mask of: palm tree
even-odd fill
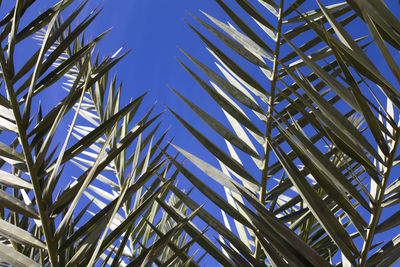
[[[179,199],[167,189],[178,174],[170,174],[171,164],[165,161],[158,147],[168,148],[163,143],[168,131],[160,132],[159,114],[153,115],[153,107],[143,111],[141,107],[144,95],[138,96],[123,107],[121,101],[121,87],[115,78],[109,78],[109,72],[126,54],[119,55],[120,51],[102,59],[95,51],[95,46],[108,32],[103,33],[88,41],[84,36],[85,31],[98,15],[101,10],[94,10],[74,27],[76,19],[85,9],[87,0],[78,5],[72,0],[61,0],[29,21],[26,27],[20,27],[20,21],[29,19],[28,14],[36,0],[17,0],[15,5],[0,22],[1,31],[0,66],[1,70],[0,123],[2,138],[0,145],[0,204],[0,263],[16,266],[138,266],[145,262],[167,263],[173,266],[185,264],[195,265],[187,252],[192,244],[182,232],[182,227],[193,217]],[[157,202],[165,203],[189,218],[181,222],[172,221],[171,217]],[[59,102],[49,101],[49,90],[63,96]],[[21,50],[34,52],[24,58],[22,64],[17,54]],[[34,38],[41,43],[38,47],[30,46],[29,38]],[[42,109],[41,102],[45,102],[51,108]],[[62,21],[61,14],[67,15]]]
[[[174,91],[203,121],[225,141],[227,147],[207,138],[207,132],[199,130],[171,107],[170,111],[182,124],[218,161],[220,166],[216,167],[194,155],[189,149],[173,145],[181,154],[224,188],[226,196],[221,196],[190,169],[163,150],[170,162],[210,201],[221,210],[223,220],[205,209],[199,209],[196,215],[220,236],[215,242],[203,235],[196,241],[207,253],[224,266],[392,266],[400,257],[399,235],[390,230],[400,225],[399,214],[396,208],[399,202],[398,149],[400,138],[399,122],[400,96],[399,88],[400,70],[398,66],[400,45],[400,22],[391,10],[398,10],[397,1],[355,0],[325,4],[321,1],[249,0],[221,1],[216,1],[232,22],[226,23],[206,13],[206,20],[193,15],[194,19],[206,29],[210,36],[190,24],[189,26],[207,46],[215,61],[216,68],[208,66],[182,50],[187,57],[202,73],[195,72],[187,63],[180,62],[188,72],[220,107],[228,120],[221,121],[186,96]],[[193,211],[199,208],[198,200],[189,198],[170,185],[171,190]],[[199,234],[186,225],[189,234]],[[208,77],[212,83],[207,83],[202,76]]]

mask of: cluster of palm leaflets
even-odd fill
[[[226,116],[227,122],[222,122],[182,94],[174,91],[211,129],[224,139],[226,148],[207,138],[207,134],[170,108],[171,112],[182,124],[221,164],[218,168],[191,154],[190,150],[173,145],[181,154],[224,188],[227,197],[221,196],[174,158],[165,152],[168,159],[204,196],[221,209],[223,222],[203,209],[196,214],[219,235],[218,245],[203,236],[196,241],[204,250],[224,266],[390,266],[400,258],[399,236],[387,231],[400,225],[399,212],[393,212],[399,203],[398,162],[400,91],[399,93],[400,71],[398,64],[400,44],[400,23],[390,9],[398,1],[388,1],[389,8],[383,0],[350,0],[342,2],[315,0],[235,0],[230,4],[216,0],[232,22],[225,23],[204,12],[205,19],[192,16],[209,34],[204,35],[200,29],[189,25],[205,44],[215,60],[216,68],[205,65],[187,52],[182,51],[200,71],[181,63],[188,72],[220,107]],[[182,194],[181,200],[192,210],[198,209],[198,203]],[[204,79],[203,74],[211,80],[210,84]]]
[[[87,41],[83,33],[101,11],[95,10],[88,15],[83,15],[87,0],[76,6],[73,0],[60,1],[32,19],[25,15],[34,11],[34,0],[17,0],[15,5],[0,22],[1,31],[0,66],[1,70],[0,123],[2,140],[0,144],[0,263],[15,266],[138,266],[145,262],[174,266],[192,262],[192,258],[186,253],[192,244],[181,229],[195,214],[189,215],[189,211],[176,196],[167,189],[173,182],[178,173],[168,174],[171,164],[166,164],[160,149],[167,132],[159,133],[159,115],[152,115],[153,107],[145,112],[140,108],[144,95],[140,96],[123,106],[121,102],[121,87],[108,74],[109,70],[126,55],[118,56],[118,52],[102,59],[94,53],[94,48],[107,32]],[[186,217],[182,220],[173,220],[163,207],[166,202],[168,207]],[[17,55],[20,50],[33,51],[22,63]],[[55,92],[62,98],[59,102],[46,101]],[[32,38],[39,40],[40,46],[31,46],[25,41]],[[72,28],[78,16],[84,16],[78,25]],[[45,101],[49,108],[43,109],[39,101]],[[61,19],[60,14],[67,14]]]

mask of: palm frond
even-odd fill
[[[223,219],[227,228],[231,229],[231,220],[237,228],[229,231],[214,224],[210,218],[203,220],[221,237],[218,241],[230,264],[279,266],[287,264],[298,266],[329,266],[336,253],[342,254],[334,264],[361,266],[392,264],[398,259],[395,239],[386,244],[375,242],[377,234],[399,225],[397,213],[380,224],[382,214],[391,214],[388,208],[398,204],[397,183],[394,179],[399,138],[397,113],[399,108],[398,74],[399,68],[393,53],[397,53],[399,37],[398,19],[390,10],[391,3],[386,5],[381,1],[348,1],[326,5],[318,1],[255,1],[235,0],[231,5],[221,0],[217,2],[233,23],[226,23],[204,12],[205,18],[193,17],[209,34],[190,24],[188,25],[206,45],[216,64],[216,70],[199,61],[196,57],[182,50],[185,55],[202,73],[196,71],[182,60],[182,65],[223,111],[228,121],[221,121],[183,94],[173,90],[199,117],[225,141],[226,147],[218,139],[208,139],[206,131],[200,130],[171,107],[170,111],[183,125],[220,163],[221,171],[177,145],[173,145],[182,155],[225,189],[226,201],[185,167],[166,153],[167,157],[190,182],[222,211]],[[352,30],[352,25],[366,25],[358,30]],[[202,76],[207,76],[211,81],[209,85]],[[383,67],[378,61],[387,63],[387,68]]]
[[[185,232],[181,230],[185,223],[173,221],[168,213],[157,202],[172,196],[169,189],[176,176],[169,176],[170,167],[157,149],[162,146],[168,131],[160,132],[159,114],[154,114],[154,106],[143,110],[143,94],[126,103],[122,100],[121,89],[116,77],[110,78],[110,70],[128,53],[119,51],[102,59],[94,48],[106,35],[107,31],[88,41],[84,36],[85,32],[99,14],[100,10],[91,11],[75,28],[71,26],[87,9],[85,0],[71,11],[64,12],[74,1],[64,0],[57,3],[31,20],[25,28],[20,28],[19,23],[25,12],[34,1],[17,1],[15,6],[2,21],[0,62],[2,85],[8,92],[0,95],[2,142],[0,146],[1,167],[0,194],[2,204],[0,226],[1,245],[0,262],[17,266],[55,266],[100,265],[124,266],[135,263],[158,262],[173,262],[175,266],[183,262],[194,263],[188,250],[194,242],[185,239]],[[16,46],[24,47],[26,38],[33,38],[41,43],[38,48],[26,49],[34,51],[18,69],[14,63]],[[60,90],[61,100],[46,100],[52,90]],[[196,213],[190,214],[186,208],[178,205],[178,209],[190,220]],[[165,229],[162,221],[170,221],[171,229]],[[46,104],[46,112],[42,109],[40,101]],[[61,14],[66,14],[66,18],[61,20]],[[172,237],[174,241],[164,242]]]

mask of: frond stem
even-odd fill
[[[270,96],[268,106],[268,115],[266,125],[266,131],[264,149],[264,160],[262,169],[261,180],[261,187],[260,192],[259,199],[261,203],[265,204],[265,200],[266,196],[268,175],[269,165],[269,159],[271,151],[269,144],[269,140],[271,137],[272,127],[272,123],[273,119],[272,117],[273,109],[275,101],[275,89],[278,78],[278,70],[280,50],[281,45],[280,43],[281,39],[281,35],[283,16],[283,12],[284,0],[280,0],[280,4],[278,18],[277,33],[275,42],[275,46],[273,66],[271,77],[272,79],[270,85]],[[257,240],[255,250],[255,258],[257,259],[261,253],[260,243]]]
[[[367,236],[365,241],[361,252],[361,256],[359,266],[364,267],[366,266],[367,257],[373,241],[377,225],[378,225],[383,209],[382,205],[385,195],[385,189],[387,185],[393,165],[396,153],[400,138],[400,129],[396,129],[396,132],[394,140],[394,144],[392,149],[388,157],[386,168],[387,168],[383,175],[382,182],[382,186],[380,189],[378,186],[379,193],[378,197],[373,208],[373,211],[367,231]]]
[[[0,48],[0,64],[3,71],[3,78],[9,99],[10,99],[12,108],[14,114],[18,132],[20,142],[26,162],[32,185],[40,218],[50,260],[51,266],[58,267],[57,252],[57,245],[53,240],[50,228],[51,224],[49,218],[41,193],[39,182],[39,178],[37,175],[37,171],[32,157],[25,126],[20,113],[19,106],[13,87],[12,80],[8,72],[7,64],[6,64],[4,56],[4,52],[2,48]]]
[[[278,76],[277,69],[279,64],[280,42],[281,38],[282,18],[282,14],[283,4],[284,0],[281,0],[281,3],[278,20],[277,34],[275,46],[274,60],[273,64],[272,77],[270,89],[270,96],[268,106],[268,114],[266,126],[266,132],[264,148],[264,161],[262,171],[261,185],[260,198],[260,202],[264,203],[266,196],[266,190],[268,177],[269,157],[271,150],[268,144],[271,137],[272,127],[272,123],[273,119],[272,116],[275,99],[275,89],[277,81]]]

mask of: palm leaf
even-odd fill
[[[379,225],[382,214],[391,213],[383,207],[392,207],[400,202],[397,192],[397,181],[388,187],[394,173],[399,135],[394,111],[399,108],[399,93],[390,74],[397,80],[399,68],[392,55],[398,47],[398,19],[382,1],[349,1],[327,5],[305,1],[252,1],[236,0],[232,5],[221,1],[216,1],[234,24],[224,22],[206,13],[202,12],[213,24],[193,15],[194,19],[204,28],[208,35],[193,24],[187,24],[206,45],[222,75],[190,53],[183,52],[203,73],[198,75],[185,61],[181,64],[223,111],[230,125],[205,112],[205,107],[174,91],[191,109],[225,140],[226,148],[216,140],[207,137],[207,132],[198,129],[174,108],[170,107],[171,112],[200,143],[220,161],[222,172],[181,146],[177,139],[175,148],[208,176],[223,186],[230,205],[224,205],[217,192],[204,192],[205,184],[197,182],[206,178],[195,177],[192,172],[170,156],[167,157],[189,181],[221,210],[225,226],[230,227],[230,220],[238,220],[232,207],[244,216],[231,232],[242,237],[242,244],[223,231],[208,218],[204,221],[220,235],[219,245],[233,263],[245,266],[260,262],[273,266],[283,264],[279,254],[294,265],[307,265],[303,260],[312,254],[322,261],[315,265],[327,264],[337,252],[343,256],[333,264],[365,266],[371,264],[392,264],[398,259],[396,246],[375,244],[383,249],[368,260],[376,233],[399,226],[397,213]],[[295,250],[289,250],[272,234],[260,231],[265,225],[259,212],[264,209],[288,228],[291,233],[309,246],[311,252],[300,257]],[[367,47],[380,52],[387,63],[390,73],[377,64],[377,59],[365,51]],[[357,31],[350,30],[353,23],[363,23],[369,30],[358,30],[359,39],[352,36]],[[252,256],[245,249],[247,241],[251,244]],[[208,85],[202,75],[209,77],[212,86]],[[351,233],[350,225],[356,226],[357,232]],[[247,164],[253,160],[258,168]],[[246,178],[242,169],[252,176]],[[356,245],[355,240],[361,240],[362,245]],[[258,155],[253,155],[250,151],[258,151]],[[251,136],[257,141],[253,144]],[[244,196],[249,203],[243,202]]]

